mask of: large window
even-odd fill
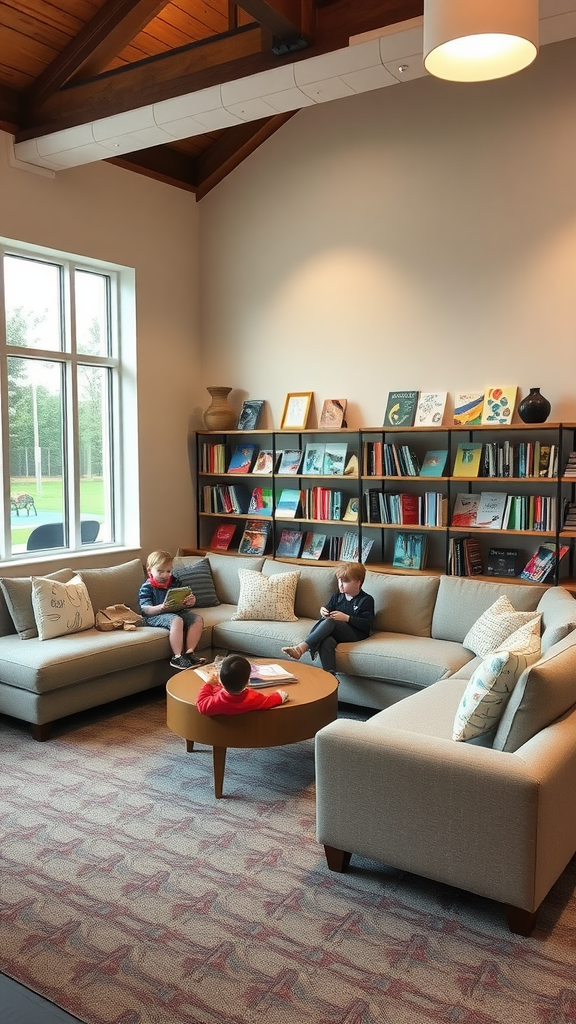
[[[119,269],[62,258],[58,254],[40,255],[5,244],[1,246],[0,283],[0,339],[3,349],[0,379],[1,393],[4,527],[0,557],[7,559],[23,557],[27,551],[57,548],[82,549],[94,545],[121,543],[122,472],[121,454],[125,442],[121,434],[120,285]]]

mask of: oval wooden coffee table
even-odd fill
[[[204,681],[192,668],[179,673],[167,682],[167,725],[176,734],[185,739],[187,752],[193,751],[195,742],[213,746],[214,791],[217,798],[222,797],[226,753],[228,748],[250,748],[269,747],[289,744],[313,737],[319,729],[337,718],[337,678],[321,669],[295,662],[276,661],[297,676],[297,681],[263,688],[265,694],[284,687],[289,694],[289,701],[277,707],[229,716],[225,715],[207,716],[199,713],[194,702]],[[257,663],[270,663],[272,659],[253,659]]]

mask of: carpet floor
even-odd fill
[[[214,799],[209,748],[186,754],[183,742],[166,729],[163,695],[118,703],[61,724],[50,743],[36,744],[24,726],[6,718],[0,722],[0,970],[88,1024],[497,1024],[574,1024],[576,1020],[576,861],[572,861],[543,905],[534,935],[529,940],[508,933],[502,909],[490,901],[354,857],[348,875],[330,874],[315,838],[313,741],[260,751],[234,750],[228,752],[223,800]]]

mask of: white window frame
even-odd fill
[[[39,246],[29,246],[0,236],[0,404],[2,487],[0,494],[4,528],[0,533],[0,561],[9,564],[25,561],[38,561],[42,552],[11,552],[10,498],[11,486],[8,417],[8,358],[12,356],[62,363],[65,375],[65,391],[63,411],[63,481],[69,528],[69,543],[62,548],[46,549],[46,553],[81,552],[139,546],[139,515],[135,513],[133,496],[139,495],[138,485],[135,275],[134,269]],[[107,368],[111,375],[109,403],[110,409],[110,475],[113,492],[111,507],[113,541],[88,546],[80,542],[80,475],[77,392],[76,386],[78,366],[87,365]],[[61,292],[63,305],[62,325],[63,349],[49,350],[9,346],[6,341],[6,327],[3,268],[5,255],[14,256],[49,262],[62,268],[63,284]],[[110,285],[110,311],[111,353],[105,357],[77,353],[74,320],[74,283],[76,270],[96,273],[108,277]],[[129,517],[127,513],[127,496],[131,496]]]

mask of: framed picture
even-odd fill
[[[280,429],[304,429],[306,425],[313,392],[305,393],[288,393],[285,402]]]
[[[319,425],[321,429],[336,429],[346,425],[344,420],[346,409],[347,399],[327,399],[324,401]]]

